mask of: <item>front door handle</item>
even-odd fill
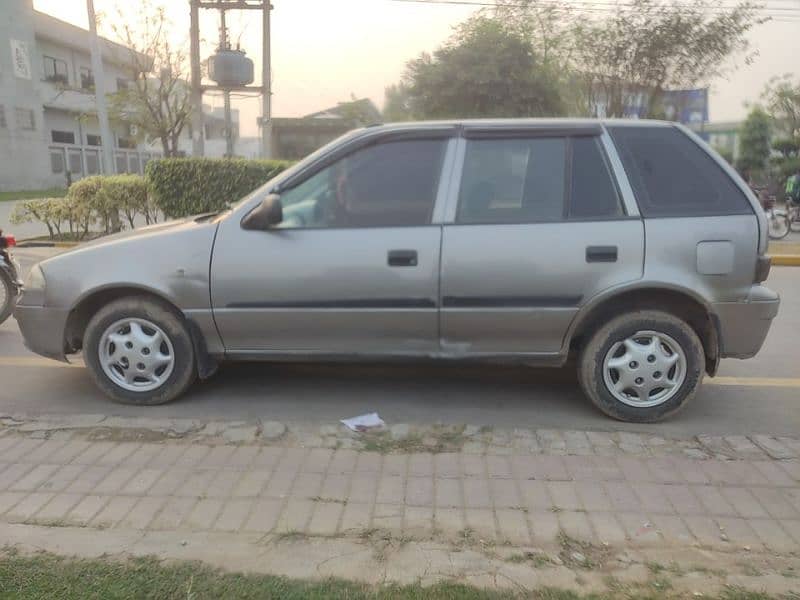
[[[392,250],[388,252],[388,265],[391,267],[412,267],[417,266],[418,262],[417,250]]]
[[[618,250],[617,246],[588,246],[586,249],[586,262],[616,262],[618,257]]]

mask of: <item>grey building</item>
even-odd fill
[[[161,154],[139,143],[137,130],[126,124],[112,124],[114,140],[102,140],[96,115],[93,77],[89,47],[89,32],[33,9],[31,0],[3,0],[0,15],[0,191],[63,187],[69,179],[73,181],[85,176],[110,171],[102,162],[101,144],[112,143],[114,148],[115,172],[142,173],[146,161]],[[113,92],[130,83],[133,75],[129,69],[130,49],[102,38],[100,42],[107,91]]]

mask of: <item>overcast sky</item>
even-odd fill
[[[299,116],[322,109],[354,96],[369,97],[381,108],[384,88],[399,79],[406,61],[424,51],[432,51],[450,35],[453,27],[468,17],[476,9],[466,6],[407,3],[390,0],[272,0],[273,117]],[[742,119],[746,112],[745,103],[756,101],[769,77],[789,73],[800,76],[800,20],[770,22],[760,26],[750,35],[751,43],[759,53],[752,65],[742,65],[729,78],[713,82],[710,103],[711,121]],[[240,39],[242,47],[256,63],[257,83],[260,78],[261,20],[258,11],[230,11],[228,21],[232,41]],[[87,27],[86,0],[33,0],[36,9],[83,27]],[[172,24],[171,36],[176,43],[188,43],[189,5],[187,0],[151,0],[152,5],[164,7]],[[241,135],[257,135],[256,117],[260,114],[260,99],[236,99],[233,105],[241,110]],[[201,35],[204,39],[203,58],[214,51],[218,37],[218,11],[201,10]],[[117,17],[118,0],[95,0],[96,11],[102,16],[101,33],[111,36],[110,22]],[[796,19],[800,19],[800,0],[768,0],[770,6],[799,9]],[[124,13],[132,20],[140,2],[122,3]],[[221,106],[221,99],[206,96],[205,102]],[[609,0],[598,0],[607,6]]]

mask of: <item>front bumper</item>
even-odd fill
[[[20,328],[26,347],[35,353],[61,361],[67,362],[64,345],[66,324],[70,309],[60,309],[47,307],[18,305],[13,312]]]
[[[773,319],[778,313],[780,302],[779,294],[764,286],[756,285],[751,288],[747,300],[742,302],[722,303],[714,303],[713,308],[718,320],[720,352],[722,358],[751,358],[759,352],[766,338]]]

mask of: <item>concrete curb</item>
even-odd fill
[[[78,245],[81,242],[54,242],[31,239],[32,240],[19,240],[17,247],[20,248],[35,248],[39,247],[58,248],[72,248]]]
[[[772,266],[800,266],[800,254],[771,254]]]
[[[258,419],[233,421],[178,418],[127,417],[98,414],[49,415],[0,414],[0,439],[6,436],[21,436],[39,439],[86,439],[92,441],[140,441],[219,445],[269,445],[287,447],[330,449],[388,454],[421,454],[458,453],[478,455],[540,454],[586,456],[678,457],[695,460],[800,460],[800,437],[763,435],[735,436],[698,435],[686,438],[668,438],[655,435],[620,432],[481,427],[473,424],[441,425],[400,423],[365,433],[356,433],[337,423],[315,425],[262,420]]]

